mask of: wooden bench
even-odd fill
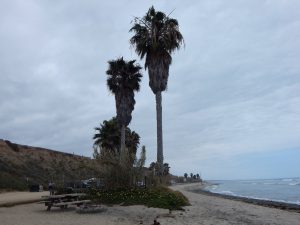
[[[70,205],[74,205],[78,206],[91,202],[90,200],[79,200],[77,201],[72,201],[56,202],[45,202],[45,204],[47,207],[47,211],[50,211],[51,209],[51,207],[61,207],[59,208],[63,209],[67,208]]]
[[[54,203],[53,206],[56,207],[64,206],[73,205],[77,205],[77,206],[91,202],[91,200],[82,200],[78,201],[72,201],[66,202]]]

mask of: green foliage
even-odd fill
[[[135,101],[134,96],[134,92],[138,92],[140,88],[140,84],[142,76],[140,72],[141,68],[138,63],[137,65],[134,60],[126,61],[122,57],[115,60],[108,61],[109,67],[106,73],[108,77],[107,80],[107,85],[110,91],[115,95],[116,107],[117,115],[116,115],[118,123],[121,129],[122,126],[127,127],[131,121],[132,117],[132,112],[134,109]],[[124,151],[125,147],[124,140],[123,138],[122,148]]]
[[[153,6],[152,6],[143,18],[136,17],[133,22],[133,27],[129,30],[135,34],[131,37],[130,42],[141,59],[145,58],[145,69],[148,68],[149,76],[149,84],[154,94],[166,90],[168,81],[169,71],[169,67],[172,61],[171,53],[180,48],[183,43],[183,37],[179,30],[178,20],[168,17],[165,13],[155,10]]]
[[[118,125],[117,121],[115,117],[111,118],[113,119],[108,120],[104,120],[102,124],[100,124],[100,127],[96,127],[95,129],[97,133],[93,136],[94,141],[94,145],[95,147],[99,147],[101,149],[106,149],[112,152],[116,152],[119,148],[120,144],[120,129]]]
[[[140,72],[141,68],[139,64],[135,64],[136,60],[126,61],[122,57],[115,60],[111,60],[108,62],[109,66],[108,70],[106,72],[107,76],[108,74],[107,85],[110,91],[114,94],[121,92],[123,93],[127,91],[131,92],[135,91],[139,91],[140,87],[140,83],[142,76]]]
[[[23,180],[20,178],[16,176],[12,176],[11,174],[3,172],[0,172],[0,191],[1,189],[8,190],[17,190],[21,191],[28,190],[28,187],[26,183],[25,179]]]
[[[163,208],[173,210],[180,210],[184,206],[190,205],[188,199],[181,193],[177,191],[174,191],[166,187],[159,187],[151,189],[127,189],[105,190],[91,190],[89,194],[89,198],[97,202],[105,204],[113,204],[134,205],[145,205],[149,207]]]
[[[182,35],[179,31],[179,27],[177,19],[170,18],[164,13],[159,11],[155,11],[153,5],[148,11],[144,17],[140,18],[136,17],[133,25],[129,32],[134,32],[134,36],[130,40],[131,44],[135,46],[137,54],[142,58],[149,53],[158,52],[164,53],[165,52],[169,54],[173,52],[175,49],[179,49],[181,44],[183,43],[183,39]]]
[[[102,157],[108,152],[111,154],[119,154],[120,146],[120,128],[117,121],[116,117],[111,118],[113,119],[108,120],[104,120],[102,124],[100,124],[100,127],[96,127],[95,129],[97,133],[93,136],[94,142],[94,155],[93,153],[94,158],[98,158],[102,156]],[[137,150],[140,143],[140,138],[139,134],[127,127],[126,126],[125,134],[126,138],[125,143],[126,147],[129,151],[129,154],[135,156]]]

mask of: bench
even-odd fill
[[[74,205],[78,206],[91,202],[90,200],[80,200],[78,201],[73,201],[57,202],[45,202],[45,206],[47,206],[47,211],[50,211],[51,207],[60,207],[62,209],[66,208],[70,205]]]
[[[64,202],[56,203],[55,203],[51,206],[58,207],[72,205],[77,205],[77,206],[91,202],[91,200],[81,200],[79,201]]]

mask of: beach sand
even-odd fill
[[[31,202],[39,201],[41,198],[41,196],[45,196],[50,194],[49,193],[48,191],[43,191],[45,192],[10,192],[0,193],[0,207],[3,206],[8,206],[17,204],[23,204]]]
[[[153,224],[153,220],[157,218],[161,225],[168,225],[199,224],[208,225],[251,224],[264,225],[268,224],[287,225],[300,225],[300,213],[265,207],[213,196],[209,196],[188,191],[199,187],[199,184],[176,185],[171,188],[181,191],[188,197],[192,205],[185,207],[185,211],[173,211],[170,215],[168,210],[153,208],[148,208],[144,206],[121,206],[105,207],[108,209],[105,212],[93,214],[77,214],[73,207],[65,210],[55,208],[48,213],[44,205],[34,203],[30,204],[14,206],[9,208],[5,207],[0,207],[0,223],[7,225],[55,225],[59,224],[66,225],[97,225],[111,225],[122,224],[126,225],[139,224]],[[2,194],[0,194],[0,199],[2,199]]]

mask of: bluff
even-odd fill
[[[26,190],[29,185],[36,184],[46,185],[50,180],[60,185],[78,181],[97,176],[97,171],[99,171],[97,164],[94,160],[87,157],[66,153],[48,149],[23,145],[12,143],[9,141],[0,139],[0,189]]]

